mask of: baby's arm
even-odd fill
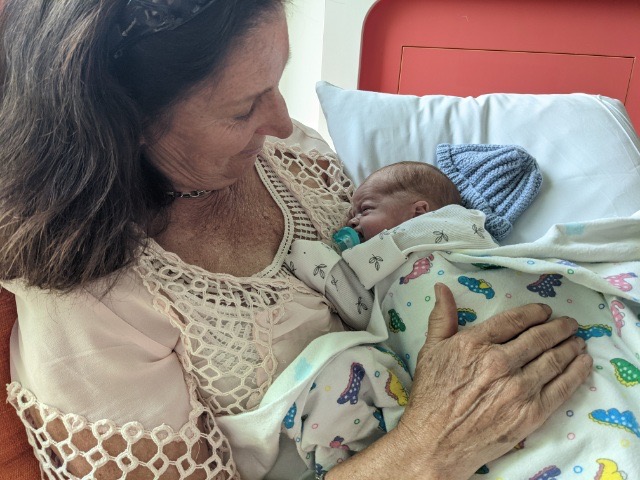
[[[443,251],[467,249],[491,249],[498,246],[484,229],[485,214],[476,210],[469,210],[457,205],[451,205],[413,218],[392,229],[384,231],[365,242],[343,252],[343,257],[365,287],[372,287],[404,264],[409,254],[415,251]]]
[[[321,241],[295,240],[285,261],[285,266],[300,280],[329,299],[336,309],[343,321],[355,329],[364,331],[369,323],[373,301],[373,292],[364,287],[353,271],[341,257],[341,256]]]

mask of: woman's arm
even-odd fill
[[[9,385],[9,401],[15,408],[27,431],[45,475],[63,478],[117,479],[125,477],[131,480],[143,480],[160,477],[169,480],[193,480],[208,479],[225,480],[238,478],[228,443],[210,414],[202,407],[195,406],[184,426],[176,431],[164,424],[149,430],[135,421],[120,425],[108,418],[92,422],[79,415],[62,413],[57,409],[39,402],[33,394],[15,382]]]
[[[386,479],[398,478],[399,471],[405,479],[432,479],[466,480],[484,464],[502,455],[541,425],[588,377],[592,363],[591,357],[584,353],[584,342],[573,336],[579,326],[575,320],[566,317],[550,320],[551,308],[541,304],[531,304],[496,315],[482,324],[457,333],[456,305],[450,290],[442,284],[436,284],[436,304],[429,318],[429,330],[427,340],[419,356],[409,403],[397,427],[368,448],[332,469],[325,478],[329,480]]]
[[[191,446],[180,440],[175,440],[160,446],[148,438],[143,438],[132,444],[119,434],[112,435],[98,447],[98,440],[90,428],[73,433],[72,443],[78,454],[72,459],[67,461],[66,472],[80,478],[87,476],[101,480],[114,480],[122,478],[123,471],[117,460],[120,455],[123,466],[133,461],[147,462],[154,457],[158,458],[166,456],[167,460],[175,462],[186,454],[194,464],[202,466],[211,459],[211,449],[204,437]],[[59,446],[71,435],[67,426],[58,418],[46,424],[46,435],[53,440],[52,449],[57,461],[66,457],[62,452],[72,447]],[[181,475],[176,465],[169,465],[161,478],[168,480],[203,480],[207,478],[207,472],[201,467],[191,474]],[[146,480],[153,477],[154,473],[150,467],[141,464],[132,469],[125,477],[129,480]],[[35,407],[30,410],[35,425],[41,426],[45,423]],[[106,461],[99,467],[92,466],[93,461],[104,455]],[[231,477],[222,473],[215,480],[225,480]],[[165,459],[151,463],[160,469]],[[125,458],[121,457],[129,448],[130,452]]]
[[[128,479],[145,478],[189,479],[210,478],[233,478],[235,470],[228,443],[209,410],[197,399],[195,383],[185,375],[176,351],[179,347],[179,331],[160,313],[156,311],[137,277],[123,274],[109,292],[103,295],[92,294],[89,287],[61,295],[35,289],[23,289],[15,285],[19,316],[11,341],[12,375],[14,381],[9,388],[9,399],[25,426],[45,475],[54,478],[120,478],[125,471]]]

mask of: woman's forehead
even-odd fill
[[[261,23],[249,31],[237,46],[231,50],[218,77],[211,87],[210,94],[215,96],[221,105],[228,105],[249,102],[269,90],[277,87],[286,64],[289,58],[289,44],[286,18],[283,12],[266,14]]]

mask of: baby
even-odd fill
[[[436,167],[426,163],[404,161],[381,168],[365,179],[353,196],[348,225],[356,230],[360,237],[366,241],[384,230],[388,230],[412,218],[448,205],[461,205],[462,201],[460,193],[452,181]]]
[[[283,423],[283,431],[295,441],[299,453],[319,474],[361,449],[397,424],[407,400],[417,355],[425,339],[426,321],[435,300],[434,284],[441,281],[451,288],[458,307],[458,323],[461,328],[509,308],[536,302],[549,303],[556,316],[570,315],[582,323],[577,335],[584,339],[594,360],[594,373],[562,410],[555,413],[543,427],[519,444],[513,451],[482,468],[482,478],[566,479],[640,479],[640,424],[640,328],[634,319],[638,316],[640,219],[614,219],[554,226],[546,236],[533,244],[499,247],[488,234],[485,219],[505,213],[500,208],[484,213],[459,206],[469,200],[441,171],[424,164],[404,162],[375,171],[354,193],[349,224],[367,241],[339,255],[321,242],[295,241],[286,261],[296,276],[327,297],[347,324],[358,330],[385,331],[387,339],[375,346],[356,346],[340,351],[316,374],[310,389],[297,397]]]

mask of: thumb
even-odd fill
[[[426,339],[425,346],[428,349],[457,333],[458,327],[457,307],[452,293],[448,287],[441,283],[436,283],[434,288],[436,300],[433,310],[429,316],[429,320]]]

